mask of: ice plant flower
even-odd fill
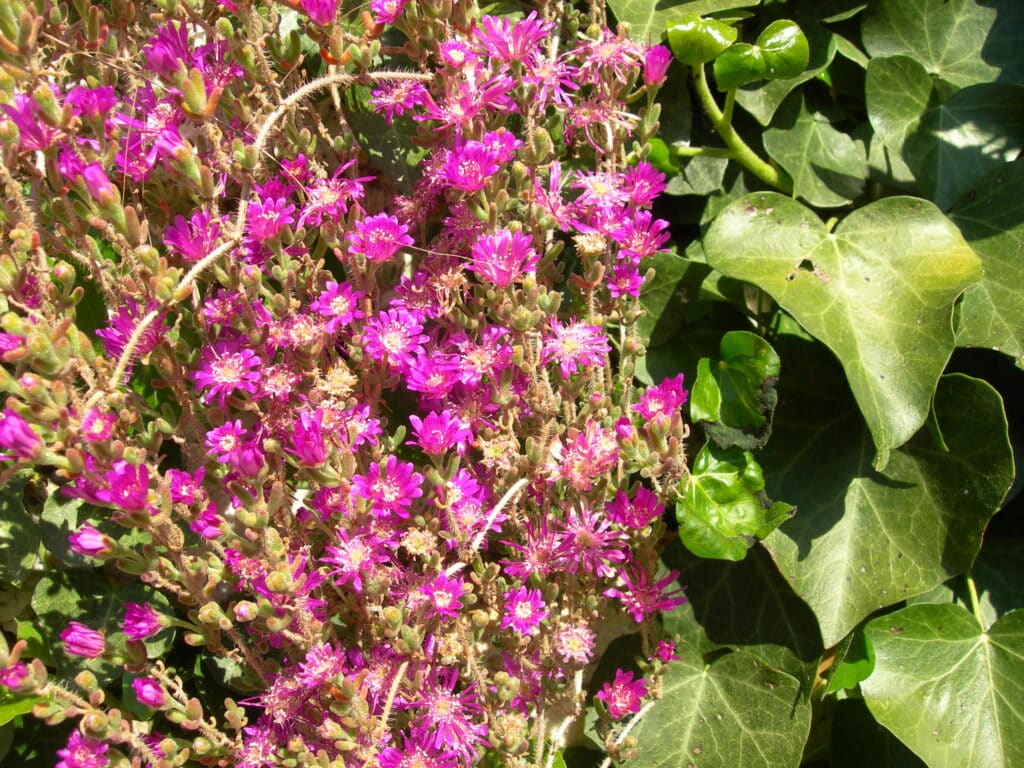
[[[408,227],[400,222],[397,217],[382,213],[356,222],[356,232],[349,235],[352,252],[363,256],[370,262],[384,262],[389,260],[403,247],[413,245],[414,241],[408,233]]]
[[[95,658],[103,654],[105,642],[102,634],[81,623],[72,621],[60,634],[60,638],[65,644],[65,651],[72,655],[87,658]]]
[[[575,320],[564,325],[553,319],[551,323],[551,336],[544,341],[543,350],[543,359],[545,363],[556,362],[563,378],[568,378],[579,371],[581,367],[588,367],[602,365],[610,348],[607,338],[600,328]]]
[[[502,288],[507,287],[535,269],[540,257],[532,246],[533,240],[530,236],[522,232],[515,232],[505,229],[500,229],[482,237],[473,245],[471,268],[480,279]]]
[[[385,517],[392,515],[401,518],[409,518],[409,508],[415,500],[423,495],[422,484],[423,476],[415,471],[415,464],[399,461],[396,456],[390,454],[384,462],[372,464],[365,475],[355,475],[352,480],[352,491],[354,496],[369,500],[374,515]]]
[[[224,339],[217,342],[211,347],[203,350],[199,368],[193,372],[192,377],[207,402],[216,402],[221,409],[226,408],[227,398],[236,392],[256,393],[260,375],[258,371],[262,363],[253,351],[243,346],[240,341]]]
[[[102,533],[91,524],[87,522],[76,532],[68,536],[71,549],[77,554],[92,557],[102,557],[111,554],[115,551],[116,543],[113,539]]]
[[[161,616],[150,605],[131,602],[127,602],[123,624],[123,632],[130,641],[141,641],[157,633],[161,627]]]
[[[31,428],[27,421],[17,413],[7,407],[0,415],[0,448],[11,452],[10,457],[31,461],[37,457],[42,449],[42,442],[40,438]],[[0,459],[9,458],[0,454]]]
[[[595,697],[604,703],[610,716],[615,720],[640,711],[643,699],[647,694],[647,684],[645,679],[634,680],[634,673],[618,669],[616,673],[613,682],[603,684],[601,691]]]
[[[163,707],[167,700],[166,694],[159,682],[151,677],[139,677],[132,681],[132,687],[138,701],[144,705],[156,709]]]
[[[504,611],[501,622],[501,628],[506,629],[510,628],[519,634],[525,636],[531,634],[544,619],[549,615],[549,611],[542,597],[539,589],[528,589],[524,586],[517,589],[506,592],[504,596]]]
[[[70,733],[66,747],[57,751],[56,755],[62,759],[56,764],[55,768],[103,768],[109,764],[109,758],[105,757],[110,747],[107,743],[84,736],[77,729]]]
[[[466,423],[453,415],[448,411],[436,412],[432,411],[422,419],[414,414],[409,417],[413,430],[414,438],[411,443],[419,446],[427,455],[440,456],[452,448],[457,448],[460,454],[464,452],[467,443],[472,440],[473,434]]]

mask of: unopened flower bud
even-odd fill
[[[153,678],[147,677],[136,678],[132,683],[132,686],[138,701],[148,707],[156,709],[163,707],[167,700],[166,694],[158,681]]]
[[[72,655],[88,658],[95,658],[103,654],[105,642],[102,634],[78,622],[71,622],[60,634],[60,638],[64,641],[66,652]]]
[[[38,457],[42,449],[42,441],[29,425],[19,414],[8,408],[0,416],[0,448],[10,452],[14,457],[31,461]]]
[[[87,522],[86,524],[75,533],[68,536],[71,549],[77,554],[90,557],[100,558],[112,555],[116,548],[116,544],[112,538],[101,532]]]

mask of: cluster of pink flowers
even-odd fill
[[[627,105],[646,92],[649,106],[666,70],[668,53],[604,29],[572,35],[581,18],[480,16],[474,4],[456,3],[471,24],[451,27],[405,0],[373,0],[371,14],[424,47],[417,62],[432,78],[397,72],[374,78],[369,101],[381,121],[415,132],[425,154],[404,195],[367,168],[344,125],[332,146],[299,143],[294,124],[284,131],[271,162],[244,154],[261,127],[243,76],[253,76],[273,103],[267,74],[215,26],[175,18],[161,23],[142,47],[144,74],[131,87],[53,88],[47,97],[78,120],[53,125],[36,97],[18,92],[3,111],[16,127],[19,153],[50,152],[80,207],[109,222],[122,263],[101,274],[102,289],[120,297],[97,332],[106,358],[80,363],[100,379],[122,361],[125,377],[115,397],[90,398],[89,379],[70,383],[58,420],[17,400],[0,415],[2,461],[30,463],[58,442],[64,494],[105,510],[113,521],[148,532],[152,544],[141,554],[119,543],[97,518],[70,536],[74,552],[133,572],[183,605],[177,618],[131,602],[121,620],[137,702],[175,717],[158,727],[203,720],[171,672],[146,660],[145,641],[167,627],[245,667],[250,722],[219,741],[202,731],[204,753],[240,768],[267,768],[325,753],[339,766],[473,766],[491,751],[504,766],[524,765],[531,741],[545,743],[544,707],[580,714],[603,619],[625,613],[658,639],[657,615],[685,601],[674,574],[658,570],[664,504],[685,470],[682,377],[636,392],[618,373],[640,347],[636,326],[646,261],[668,242],[667,224],[650,213],[665,178],[642,158],[626,163],[626,151],[651,133]],[[136,752],[147,747],[125,731],[100,740],[76,731],[62,754],[65,766],[106,765],[108,746]],[[653,688],[624,670],[597,695],[612,720],[637,713]],[[72,621],[60,635],[65,653],[85,659],[127,659],[99,628]],[[328,48],[340,10],[333,0],[301,0],[310,35]],[[140,236],[144,186],[180,183],[194,200],[151,210]],[[5,360],[19,359],[28,320],[5,333]],[[227,242],[227,255],[186,285],[186,274]],[[224,21],[253,13],[246,3],[224,3]],[[244,216],[224,213],[222,202],[245,195]],[[134,208],[110,177],[138,185]],[[159,403],[136,396],[140,370]],[[372,60],[377,31],[362,41]],[[18,301],[43,307],[39,291]]]

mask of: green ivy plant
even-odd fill
[[[677,507],[678,539],[664,554],[665,565],[679,570],[691,602],[664,617],[665,628],[680,637],[680,661],[670,668],[661,698],[631,731],[635,767],[1011,766],[1024,764],[1024,552],[1021,525],[999,509],[1013,505],[1012,414],[1019,408],[1024,350],[1024,6],[1012,0],[828,0],[649,2],[609,0],[609,9],[637,40],[663,39],[676,56],[661,102],[661,130],[650,146],[634,150],[668,175],[668,197],[659,213],[673,221],[676,248],[651,262],[656,274],[643,291],[646,354],[637,371],[645,382],[682,372],[692,384],[693,461]]]

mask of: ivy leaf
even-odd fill
[[[901,155],[913,173],[922,191],[945,210],[970,190],[971,186],[1017,157],[1024,146],[1024,113],[1019,106],[1024,90],[1016,86],[990,83],[979,84],[960,90],[945,98],[939,85],[935,83],[920,63],[905,56],[871,60],[866,77],[866,104],[872,125],[888,146]]]
[[[921,62],[929,74],[959,87],[986,82],[1021,82],[1024,78],[1024,61],[1020,54],[1024,41],[1024,6],[1017,0],[879,0],[870,3],[862,25],[862,36],[867,51],[873,58],[900,55],[911,57]]]
[[[1019,738],[1024,725],[1024,611],[1015,611],[1002,618],[986,632],[969,612],[956,605],[914,605],[871,621],[865,629],[876,656],[875,672],[860,685],[867,705],[877,720],[891,731],[929,765],[953,765],[965,768],[1008,768],[1024,764],[1024,739]]]
[[[1018,161],[999,169],[982,181],[974,191],[954,207],[950,215],[972,247],[982,259],[983,273],[981,282],[966,289],[961,307],[957,343],[962,346],[975,346],[992,348],[1016,358],[1019,365],[1024,365],[1024,289],[1019,278],[1024,271],[1024,197],[1019,193],[1024,186],[1024,162]]]
[[[831,768],[927,768],[924,763],[886,729],[877,722],[861,699],[848,698],[835,702],[830,736],[831,758]]]
[[[781,358],[787,361],[787,373],[781,381],[772,439],[761,454],[769,493],[796,504],[800,512],[773,532],[764,542],[784,576],[817,615],[826,648],[836,644],[870,613],[929,589],[968,569],[980,549],[981,535],[1009,487],[1015,470],[999,393],[982,381],[959,375],[943,377],[935,396],[935,415],[950,452],[939,451],[927,427],[892,455],[883,473],[872,470],[870,436],[837,367],[821,347],[787,338],[777,343]]]
[[[19,715],[29,714],[35,702],[44,700],[42,697],[21,695],[13,693],[6,689],[0,691],[0,726],[5,725]]]
[[[755,334],[743,330],[726,333],[720,344],[720,359],[713,365],[709,358],[702,358],[698,367],[698,374],[691,393],[690,415],[693,422],[701,423],[707,434],[719,447],[726,448],[735,445],[747,450],[762,448],[770,436],[771,420],[777,398],[775,388],[780,372],[780,360],[769,343]]]
[[[79,499],[66,496],[59,489],[55,489],[44,503],[39,526],[43,545],[48,551],[66,565],[75,569],[91,569],[99,565],[101,561],[73,552],[68,536],[82,528],[89,521],[101,532],[129,547],[150,542],[149,535],[142,529],[126,529],[113,522],[108,514],[104,514],[100,509]]]
[[[749,651],[770,667],[791,674],[808,690],[813,681],[823,649],[820,631],[813,613],[783,578],[763,546],[754,545],[742,561],[732,562],[695,557],[677,542],[672,542],[661,556],[666,567],[680,572],[679,583],[685,586],[688,602],[661,617],[666,634],[681,636],[681,642],[696,648],[705,655],[724,649]]]
[[[683,649],[684,660],[671,663],[663,681],[663,697],[640,722],[633,734],[637,741],[637,754],[629,763],[636,768],[686,768],[695,764],[705,768],[787,768],[799,765],[810,722],[810,707],[799,694],[799,682],[789,675],[768,669],[752,654],[745,651],[730,652],[706,666],[698,653]]]
[[[857,143],[847,134],[836,130],[825,115],[807,110],[802,94],[794,94],[776,116],[772,127],[764,132],[763,141],[766,151],[793,178],[795,195],[818,207],[833,207],[845,205],[862,194],[868,173],[866,153],[863,146]]]
[[[829,66],[837,50],[835,36],[825,28],[818,26],[808,28],[809,56],[808,68],[795,77],[791,78],[770,80],[756,87],[746,86],[737,90],[736,102],[762,125],[767,126],[778,108],[792,91],[800,85],[815,77]]]
[[[644,263],[644,268],[653,268],[655,272],[654,279],[644,282],[639,299],[643,312],[637,322],[637,331],[644,343],[650,343],[655,333],[655,329],[659,328],[659,337],[672,336],[679,326],[681,319],[676,312],[665,312],[678,303],[678,293],[685,277],[694,265],[676,253],[667,251],[658,253]],[[658,328],[660,324],[668,327]]]
[[[24,506],[25,486],[28,477],[23,474],[10,479],[0,489],[0,542],[4,543],[0,557],[0,580],[16,587],[21,586],[25,575],[29,573],[38,559],[40,539],[38,527],[26,511]]]
[[[683,482],[683,493],[676,506],[680,538],[688,550],[701,557],[741,560],[754,540],[765,537],[794,511],[790,505],[780,502],[771,503],[764,494],[765,482],[761,469],[750,452],[737,448],[721,449],[709,442],[699,452],[690,473]]]
[[[847,637],[840,646],[843,650],[842,655],[828,679],[827,692],[830,693],[845,689],[852,689],[869,676],[874,669],[874,655],[870,647],[867,643],[862,628],[858,628]]]
[[[905,197],[886,198],[854,211],[832,233],[809,208],[777,193],[754,193],[733,203],[713,223],[703,241],[709,265],[726,275],[753,283],[769,294],[812,335],[825,343],[839,358],[880,453],[878,464],[883,467],[887,451],[907,441],[925,421],[937,381],[955,346],[952,324],[953,304],[965,287],[980,277],[980,262],[953,224],[927,201]]]
[[[669,25],[685,15],[692,14],[699,16],[758,5],[761,0],[679,0],[675,2],[663,0],[656,2],[649,0],[610,0],[607,4],[614,14],[616,21],[629,23],[629,35],[631,39],[647,44],[661,39]]]

